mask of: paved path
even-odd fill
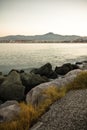
[[[85,90],[75,90],[68,93],[67,94],[66,96],[56,102],[50,107],[49,111],[42,116],[39,120],[38,123],[37,123],[29,130],[87,130],[87,89]]]

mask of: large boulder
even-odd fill
[[[11,121],[16,117],[19,115],[20,109],[19,105],[17,101],[9,101],[5,102],[5,103],[0,105],[0,122],[6,122]]]
[[[80,68],[75,64],[65,63],[67,64],[62,65],[61,67],[57,67],[55,68],[55,72],[59,75],[64,75],[68,73],[69,71]]]
[[[83,64],[83,62],[77,62],[74,64],[79,65]]]
[[[34,70],[30,71],[36,74],[40,74],[41,76],[45,76],[49,78],[54,78],[52,79],[57,78],[57,73],[56,72],[52,70],[52,65],[49,63],[46,64],[37,69],[32,69]]]
[[[44,90],[49,88],[53,86],[54,87],[60,88],[61,87],[69,83],[74,80],[75,77],[81,72],[83,71],[79,69],[71,71],[69,73],[62,77],[56,79],[50,82],[41,84],[37,86],[34,88],[29,92],[28,93],[26,96],[26,100],[27,104],[39,105],[37,104],[39,104],[47,98],[47,96],[42,93],[43,91]]]
[[[84,61],[80,62],[76,62],[76,65],[79,66],[80,69],[86,70],[87,68],[87,61]]]
[[[8,73],[8,75],[12,72],[14,71],[20,74],[25,72],[23,71],[25,70],[21,70],[13,69]]]
[[[21,73],[21,77],[22,83],[25,87],[25,94],[29,92],[27,91],[30,91],[34,86],[35,88],[35,86],[48,81],[49,80],[45,77],[41,77],[40,75],[32,73]]]
[[[0,72],[0,75],[2,75],[2,72]]]
[[[4,101],[9,100],[18,100],[19,101],[23,99],[24,97],[24,92],[25,88],[22,84],[20,79],[20,75],[15,71],[12,71],[6,78],[2,84],[1,83],[0,90],[0,99]]]
[[[84,63],[82,68],[83,70],[87,70],[87,63]]]
[[[0,105],[3,103],[0,99]]]
[[[0,75],[0,84],[2,84],[6,77],[5,77],[2,75]]]

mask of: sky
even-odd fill
[[[0,36],[13,35],[37,35],[44,34],[50,32],[52,32],[56,34],[67,35],[74,35],[87,36],[87,0],[0,0]]]

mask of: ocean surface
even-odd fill
[[[0,72],[7,73],[12,69],[27,69],[31,70],[32,68],[36,68],[41,66],[48,62],[50,62],[53,66],[53,68],[57,66],[59,66],[65,63],[72,62],[70,63],[74,63],[78,61],[82,61],[87,60],[87,44],[69,43],[61,43],[63,44],[58,43],[46,44],[47,43],[41,44],[43,43],[36,44],[38,43],[30,44],[13,44],[9,43],[11,44],[2,43],[1,45],[0,43]]]

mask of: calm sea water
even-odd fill
[[[38,43],[32,44],[7,44],[3,43],[5,44],[0,44],[0,71],[5,72],[7,72],[14,68],[15,69],[25,69],[27,68],[31,69],[37,67],[39,67],[44,64],[48,62],[50,62],[53,66],[53,67],[61,65],[67,62],[69,62],[73,63],[77,61],[80,61],[87,60],[87,44],[75,44],[71,43],[63,44],[45,44],[47,43],[41,44],[36,44]]]

